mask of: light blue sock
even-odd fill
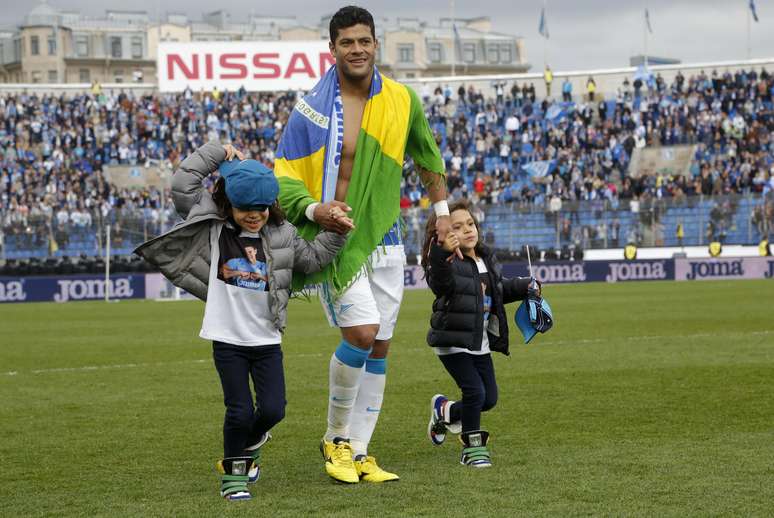
[[[380,414],[383,400],[386,378],[386,358],[368,358],[365,364],[365,372],[363,373],[352,414],[350,428],[350,440],[354,455],[367,455],[369,444]]]
[[[357,397],[362,375],[370,350],[364,350],[356,347],[343,340],[331,357],[329,369],[329,391],[328,424],[325,439],[331,442],[335,437],[349,438],[350,421],[354,404]]]

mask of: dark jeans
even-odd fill
[[[458,353],[439,356],[445,368],[450,374],[462,392],[462,400],[454,403],[450,410],[451,422],[462,421],[462,432],[480,430],[480,413],[494,408],[498,398],[498,391],[491,354],[481,355],[474,355],[466,353]]]
[[[223,431],[224,441],[224,458],[243,456],[245,448],[256,443],[261,436],[284,418],[286,405],[284,371],[282,361],[283,355],[279,344],[264,346],[239,346],[221,342],[213,342],[213,356],[215,365],[221,380],[226,408]],[[252,378],[255,391],[255,402],[250,389],[249,378]]]

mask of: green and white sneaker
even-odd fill
[[[252,463],[250,468],[248,471],[248,483],[255,483],[260,477],[261,469],[260,462],[262,446],[266,444],[272,437],[270,432],[265,432],[257,443],[245,449],[245,455],[252,457]]]
[[[474,431],[461,433],[460,439],[464,445],[460,461],[462,465],[478,468],[487,468],[492,466],[490,453],[487,447],[489,433],[483,430],[478,430]]]
[[[217,470],[221,473],[221,480],[220,493],[225,499],[234,501],[239,500],[247,500],[251,499],[251,495],[247,488],[248,478],[248,469],[252,462],[252,457],[230,457],[217,462]]]

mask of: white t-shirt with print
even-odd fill
[[[211,263],[209,276],[208,293],[200,335],[201,338],[242,346],[261,346],[281,343],[281,334],[274,324],[269,308],[268,275],[260,234],[241,231],[238,235],[235,230],[223,225],[220,232],[216,231],[217,225],[213,225],[210,232],[211,248]],[[223,243],[226,250],[220,250]]]

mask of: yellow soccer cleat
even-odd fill
[[[373,483],[377,483],[393,481],[399,481],[399,475],[386,471],[377,465],[374,456],[358,455],[354,462],[360,480]]]
[[[351,446],[347,440],[336,437],[333,442],[327,441],[323,439],[320,444],[320,450],[325,460],[325,467],[327,474],[336,480],[347,483],[358,483],[360,478],[353,462]]]

